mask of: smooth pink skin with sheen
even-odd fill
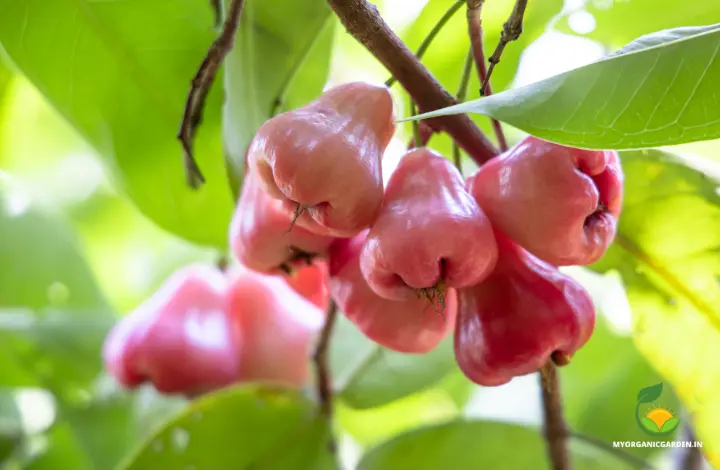
[[[392,98],[387,87],[358,82],[353,82],[333,87],[308,106],[281,114],[265,122],[258,131],[249,149],[248,160],[250,168],[257,171],[266,190],[274,197],[284,201],[285,208],[292,211],[300,204],[307,207],[296,223],[316,233],[337,236],[353,236],[372,223],[383,197],[381,159],[394,131]]]
[[[314,337],[323,325],[325,313],[292,289],[282,277],[261,274],[241,267],[232,276],[229,298],[232,314],[243,333],[243,353],[241,358],[240,377],[241,381],[260,381],[277,382],[292,386],[301,387],[309,378],[309,361],[314,343]]]
[[[229,307],[226,295],[228,287],[226,277],[218,270],[209,266],[190,265],[176,272],[148,299],[135,310],[120,320],[107,337],[104,346],[104,358],[107,369],[125,387],[134,387],[146,381],[150,382],[162,393],[179,393],[192,396],[226,386],[238,380],[239,376],[243,335],[229,315]]]
[[[441,314],[428,300],[419,298],[403,301],[395,301],[382,298],[372,291],[363,277],[359,265],[359,257],[366,235],[366,231],[351,239],[339,239],[332,245],[330,253],[330,291],[340,310],[351,321],[369,338],[387,348],[404,353],[425,353],[435,348],[452,330],[457,312],[457,296],[455,289],[448,289],[445,299],[445,307]]]
[[[314,260],[311,265],[305,266],[300,266],[290,274],[286,275],[284,279],[296,292],[324,311],[327,310],[330,296],[328,282],[328,267],[326,261]]]
[[[459,367],[470,380],[484,386],[495,386],[509,382],[512,378],[538,371],[556,352],[568,358],[587,342],[594,328],[595,318],[594,306],[588,294],[581,286],[549,264],[538,259],[501,234],[496,233],[499,250],[499,259],[495,271],[481,285],[459,290],[459,311],[454,340],[455,355]]]
[[[614,239],[622,203],[623,174],[617,153],[613,151],[599,151],[576,149],[544,141],[530,136],[508,151],[484,164],[468,182],[469,190],[486,213],[495,228],[505,233],[533,254],[554,265],[586,265],[597,261]]]
[[[364,245],[360,258],[361,270],[370,287],[380,296],[394,300],[408,300],[418,298],[418,289],[435,287],[441,281],[448,287],[459,288],[477,284],[490,274],[497,260],[497,248],[490,222],[471,195],[467,192],[462,176],[451,162],[429,149],[421,148],[410,151],[402,158],[387,185],[383,204]]]
[[[289,268],[294,264],[293,258],[298,251],[313,255],[325,255],[333,238],[312,233],[301,227],[294,226],[289,232],[293,215],[284,209],[282,201],[272,197],[265,192],[256,174],[251,171],[246,174],[240,199],[230,225],[230,244],[235,257],[244,265],[259,272],[272,273],[279,272],[282,265]]]

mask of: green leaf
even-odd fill
[[[20,189],[8,182],[0,181],[0,260],[0,330],[0,364],[8,359],[15,371],[25,370],[49,387],[86,386],[101,369],[99,352],[105,333],[115,319],[84,261],[75,235],[61,220],[33,206]],[[22,385],[24,381],[16,382],[17,374],[0,374],[0,385]]]
[[[399,436],[369,451],[358,466],[358,470],[434,470],[442,468],[475,469],[487,468],[509,470],[524,470],[528,469],[541,470],[550,469],[546,454],[544,439],[537,430],[510,424],[481,421],[455,421],[442,425],[419,429]],[[579,447],[571,446],[573,466],[576,470],[604,469],[614,469],[619,470],[631,468],[628,464],[606,454],[592,453],[592,449],[584,449],[582,453]]]
[[[720,122],[716,110],[720,104],[720,96],[716,91],[716,84],[720,78],[720,24],[705,27],[683,28],[656,33],[640,38],[620,51],[592,64],[522,87],[418,116],[420,118],[469,112],[489,115],[539,137],[564,144],[588,148],[612,148],[621,149],[644,148],[720,138]]]
[[[583,7],[594,16],[596,24],[595,30],[583,36],[615,47],[619,47],[636,37],[660,30],[685,26],[700,26],[720,22],[720,3],[710,0],[690,0],[683,4],[683,8],[677,8],[676,0],[634,0],[630,1],[594,2],[585,2]],[[565,22],[560,22],[558,26],[559,30],[570,33],[572,31]]]
[[[323,89],[329,67],[330,50],[332,43],[331,11],[326,2],[282,0],[247,1],[236,39],[236,45],[228,56],[225,75],[227,101],[224,110],[224,138],[229,160],[228,164],[231,180],[237,184],[244,173],[245,152],[249,143],[259,126],[283,106],[295,107],[317,97]]]
[[[370,408],[382,405],[424,389],[438,382],[456,367],[452,350],[452,339],[449,338],[428,354],[402,354],[381,347],[365,337],[345,318],[341,316],[331,347],[331,365],[334,372],[335,388],[343,401],[352,408]]]
[[[197,191],[190,190],[185,183],[181,147],[176,137],[191,79],[216,34],[212,28],[212,13],[207,0],[151,0],[139,2],[100,2],[87,0],[3,2],[0,20],[0,43],[14,63],[105,160],[120,188],[127,193],[142,211],[160,226],[191,241],[225,247],[228,223],[233,205],[222,155],[219,85],[210,96],[196,146],[198,162],[209,183]]]
[[[343,430],[348,433],[359,443],[364,446],[373,445],[383,440],[390,438],[399,433],[423,426],[445,422],[460,416],[460,409],[444,391],[435,387],[431,389],[414,394],[378,407],[363,409],[352,409],[341,405],[337,407],[337,418]]]
[[[637,441],[646,439],[647,435],[637,424],[635,417],[636,398],[639,390],[663,379],[648,363],[633,344],[632,339],[612,332],[603,317],[599,314],[594,331],[589,341],[573,358],[573,363],[559,370],[563,396],[563,406],[568,424],[572,430],[586,435],[590,435],[608,442],[617,441]],[[670,393],[668,388],[662,401],[663,406],[679,409],[679,400]],[[626,448],[627,452],[644,457],[658,450],[647,447]]]
[[[659,151],[644,152],[625,152],[621,154],[626,177],[626,196],[616,240],[603,259],[591,267],[599,271],[615,270],[621,273],[633,314],[635,343],[643,354],[671,385],[693,417],[696,430],[705,445],[703,450],[714,465],[720,464],[720,409],[717,405],[716,392],[720,386],[720,371],[716,358],[720,356],[720,249],[720,196],[717,192],[718,182]]]
[[[637,399],[638,403],[651,403],[655,401],[659,398],[662,393],[663,387],[663,383],[659,383],[642,389],[638,392]]]
[[[295,391],[269,386],[245,385],[220,391],[200,398],[147,441],[137,453],[120,467],[127,470],[154,470],[159,468],[233,470],[242,468],[283,469],[335,469],[335,463],[328,447],[331,430],[315,405]]]

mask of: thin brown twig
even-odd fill
[[[418,123],[418,128],[420,147],[427,146],[430,140],[434,133],[434,130],[430,127],[423,121],[414,121]],[[411,150],[417,147],[417,143],[414,134],[410,139],[407,145],[407,151]]]
[[[567,430],[563,415],[562,406],[556,368],[554,363],[551,359],[540,371],[544,424],[544,432],[547,445],[548,454],[553,470],[571,470],[571,464],[569,460],[566,444]]]
[[[221,0],[209,0],[212,8],[214,12],[214,25],[215,27],[219,27],[221,23],[222,19],[222,11]]]
[[[328,360],[330,341],[338,313],[336,303],[331,299],[327,309],[326,318],[313,354],[313,361],[315,365],[317,376],[317,383],[316,384],[319,397],[321,410],[328,419],[332,418],[333,412],[333,389],[331,375]]]
[[[187,182],[190,187],[195,188],[206,182],[193,155],[193,144],[196,131],[201,122],[205,101],[219,69],[224,59],[233,46],[245,0],[232,0],[220,34],[208,50],[192,81],[190,90],[186,102],[181,125],[177,138],[182,142],[184,153],[184,160]]]
[[[329,4],[350,34],[370,51],[404,87],[421,112],[427,112],[456,104],[455,99],[445,90],[399,38],[391,30],[379,14],[376,7],[363,0],[328,0]],[[480,165],[497,154],[497,150],[467,115],[459,114],[428,119],[425,122],[436,131],[445,131]]]
[[[483,34],[481,14],[484,0],[467,0],[467,15],[468,29],[471,45],[471,49],[481,85],[480,90],[480,96],[490,96],[492,92],[491,86],[485,62],[485,57],[483,45]],[[504,152],[508,149],[507,141],[501,123],[496,119],[490,118],[492,125],[500,150]]]
[[[473,59],[472,49],[469,49],[464,63],[461,77],[456,96],[456,101],[460,103],[464,102],[466,98],[468,90],[471,70],[472,69]],[[460,149],[456,142],[453,141],[453,162],[462,175],[463,174],[461,155]]]
[[[523,21],[525,12],[527,5],[527,0],[516,0],[514,6],[512,13],[508,19],[504,24],[500,39],[496,48],[492,55],[488,60],[490,65],[481,86],[481,90],[485,90],[488,84],[493,71],[496,64],[499,63],[503,52],[508,43],[518,39],[522,32]]]

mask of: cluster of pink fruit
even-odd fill
[[[307,377],[307,360],[313,336],[322,325],[329,292],[339,308],[367,337],[388,348],[405,353],[427,353],[453,330],[456,360],[467,377],[481,385],[497,385],[538,370],[547,360],[563,366],[590,337],[596,319],[592,302],[582,287],[558,270],[557,266],[590,264],[602,256],[615,235],[622,199],[622,173],[617,153],[568,148],[529,137],[481,167],[467,182],[449,161],[428,148],[413,148],[405,154],[383,188],[381,158],[395,131],[392,98],[387,88],[352,82],[331,89],[306,107],[276,116],[262,125],[248,150],[244,186],[230,229],[230,246],[240,264],[237,273],[223,274],[199,269],[183,271],[149,301],[118,324],[106,343],[106,361],[110,370],[127,386],[150,380],[161,390],[197,393],[241,380],[277,380],[300,385]]]

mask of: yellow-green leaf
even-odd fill
[[[633,314],[635,342],[640,350],[671,384],[693,416],[697,432],[705,444],[703,450],[713,464],[720,465],[720,405],[716,393],[720,386],[720,238],[720,196],[717,191],[719,183],[702,173],[685,166],[670,155],[658,151],[622,153],[622,160],[626,175],[626,197],[616,241],[603,259],[592,267],[598,271],[618,270],[623,277]]]

